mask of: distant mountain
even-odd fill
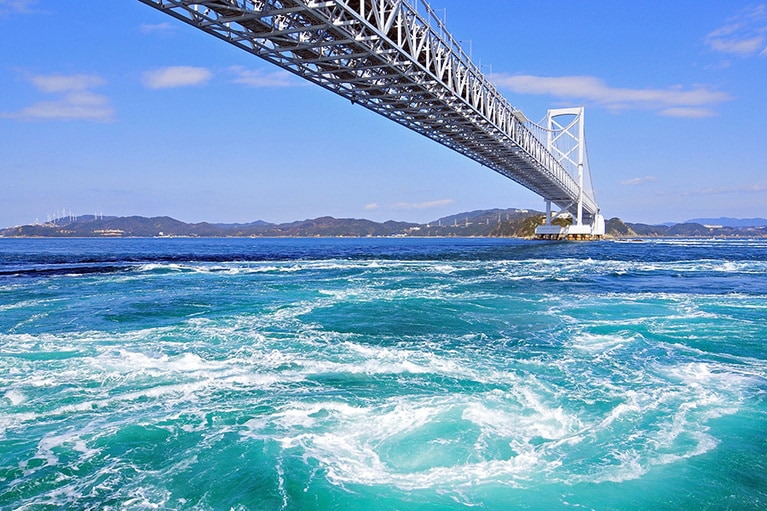
[[[61,219],[43,224],[27,225],[0,230],[0,235],[5,236],[50,237],[148,237],[170,235],[197,236],[204,237],[221,235],[221,230],[213,225],[208,223],[188,224],[166,216],[149,218],[137,216],[125,217],[102,217],[95,218],[89,215],[72,219]]]
[[[767,226],[767,219],[763,218],[753,218],[741,219],[729,217],[720,217],[718,218],[702,218],[687,220],[687,223],[696,223],[704,225],[710,225],[726,227],[758,227]]]
[[[711,237],[767,237],[767,226],[747,227],[738,227],[718,226],[714,224],[702,224],[694,222],[689,222],[673,224],[647,225],[649,224],[623,222],[619,219],[611,219],[606,222],[606,233],[614,238],[643,237],[649,238],[656,237],[686,237],[690,238]]]
[[[524,217],[535,214],[539,214],[539,212],[531,210],[511,208],[512,209],[503,209],[477,210],[443,217],[430,223],[440,225],[454,225],[471,223],[476,224],[486,224],[517,220]]]
[[[367,220],[322,218],[284,224],[273,224],[261,221],[245,224],[235,224],[185,223],[169,217],[132,217],[107,217],[103,219],[95,219],[88,217],[62,220],[41,224],[21,226],[0,230],[0,236],[13,237],[179,237],[253,237],[355,236],[353,237],[404,235],[408,229],[418,225],[401,222],[388,222],[381,224]]]
[[[166,216],[148,218],[139,216],[121,217],[87,215],[56,220],[51,222],[0,229],[0,237],[514,237],[529,238],[534,236],[535,228],[543,223],[544,213],[532,210],[510,208],[472,211],[443,217],[426,224],[390,221],[381,223],[363,219],[338,219],[329,216],[279,224],[261,221],[239,224],[186,223]],[[767,220],[756,226],[725,226],[724,219],[699,219],[707,223],[692,222],[656,225],[625,222],[618,218],[606,220],[606,237],[619,238],[648,237],[710,237],[714,236],[767,237]],[[757,222],[763,219],[749,219],[742,222]]]
[[[383,223],[379,223],[362,219],[338,219],[331,217],[322,217],[314,219],[309,219],[290,223],[268,226],[263,226],[252,235],[275,237],[371,237],[405,235],[413,228],[419,225],[412,223],[390,221]]]
[[[212,224],[218,227],[225,229],[239,229],[253,227],[264,227],[273,226],[274,224],[261,220],[256,221],[247,223],[220,223]]]
[[[637,236],[636,232],[619,218],[613,218],[606,220],[605,225],[606,234],[616,238],[633,237]]]
[[[381,223],[363,219],[337,219],[329,216],[279,224],[275,224],[259,220],[251,223],[216,224],[206,223],[185,223],[169,217],[96,217],[89,215],[39,224],[19,226],[0,230],[0,236],[7,237],[327,237],[373,237],[410,236],[414,237],[441,236],[469,237],[474,236],[531,236],[542,218],[538,212],[519,209],[494,209],[475,211],[448,216],[426,224],[390,221]]]

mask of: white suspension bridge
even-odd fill
[[[593,193],[586,149],[584,111],[582,107],[549,110],[544,124],[532,122],[506,100],[447,30],[444,23],[424,0],[139,0],[145,3],[350,100],[434,140],[513,180],[543,197],[546,205],[546,222],[535,230],[537,237],[548,239],[598,239],[604,235],[604,221]],[[562,226],[551,224],[558,215],[572,218],[572,225]]]

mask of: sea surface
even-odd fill
[[[0,239],[0,509],[5,510],[513,510],[767,510],[767,240],[670,240],[567,243],[485,239]]]

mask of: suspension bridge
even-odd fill
[[[537,228],[536,236],[545,239],[600,239],[604,233],[604,222],[594,195],[586,148],[583,108],[549,109],[545,122],[535,123],[511,105],[473,62],[425,0],[140,0],[140,1],[291,72],[440,143],[513,180],[543,197],[546,207],[546,223]],[[554,225],[553,220],[560,215],[572,219],[571,225]]]

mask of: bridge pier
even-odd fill
[[[580,241],[599,240],[603,239],[605,232],[605,224],[604,217],[599,213],[595,215],[591,224],[575,224],[567,226],[552,225],[548,219],[547,224],[538,226],[535,231],[535,239],[542,240],[563,240]]]
[[[546,211],[545,224],[547,225],[551,225],[553,219],[551,206],[552,206],[551,200],[545,200],[546,207]]]

